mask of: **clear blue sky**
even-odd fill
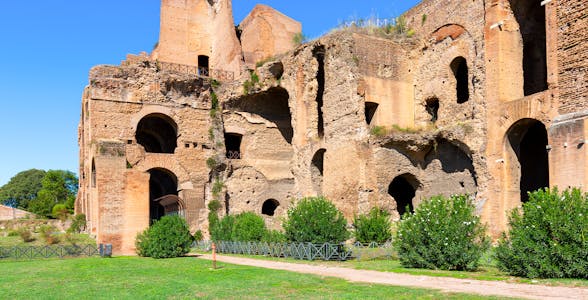
[[[92,66],[100,64],[119,64],[128,53],[136,54],[142,51],[151,51],[158,39],[159,29],[159,0],[103,0],[97,1],[75,0],[34,0],[30,1],[5,1],[0,12],[0,56],[2,60],[0,67],[0,100],[2,111],[0,118],[0,185],[6,184],[15,173],[32,168],[43,169],[64,169],[78,172],[77,126],[80,114],[81,93],[88,80],[88,71]],[[234,0],[233,7],[236,23],[240,22],[257,3],[267,4],[302,23],[304,33],[311,38],[323,35],[342,21],[352,18],[366,18],[372,16],[387,18],[397,16],[416,4],[419,0],[380,0],[374,1],[342,0],[338,1]]]

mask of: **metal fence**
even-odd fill
[[[80,257],[103,256],[110,256],[105,254],[111,251],[111,245],[104,245],[62,245],[40,246],[24,246],[0,247],[0,260],[5,259],[30,259],[53,258]]]
[[[390,243],[380,244],[375,243],[365,244],[358,243],[352,244],[331,244],[327,243],[323,244],[303,243],[278,243],[256,242],[232,242],[222,241],[216,243],[217,253],[230,254],[262,255],[266,256],[291,258],[303,260],[343,260],[356,259],[361,260],[381,258],[387,259],[394,258],[396,255]],[[212,242],[208,241],[202,241],[192,244],[193,248],[200,251],[211,251]]]
[[[210,77],[220,81],[230,81],[234,80],[234,73],[230,71],[223,70],[217,69],[211,69],[204,67],[193,66],[166,62],[158,62],[158,65],[161,70],[168,71],[176,72],[194,75],[202,77]]]

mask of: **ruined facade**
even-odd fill
[[[508,211],[527,200],[526,192],[546,186],[577,186],[585,190],[588,183],[588,153],[584,144],[588,133],[588,44],[582,40],[588,35],[588,5],[582,0],[555,0],[543,5],[533,0],[488,0],[456,1],[426,0],[403,15],[410,34],[378,34],[371,30],[345,29],[296,47],[291,40],[300,28],[298,23],[266,6],[257,7],[237,29],[233,26],[230,0],[163,0],[160,41],[152,55],[129,56],[120,66],[97,66],[90,71],[90,85],[84,90],[80,128],[80,191],[75,209],[88,217],[89,230],[102,242],[111,243],[121,253],[132,253],[135,235],[164,214],[182,214],[193,229],[207,231],[207,203],[213,199],[221,200],[224,213],[257,212],[274,228],[296,198],[322,194],[335,203],[349,219],[377,205],[391,211],[395,218],[431,195],[465,193],[473,195],[478,211],[494,237],[506,228]]]

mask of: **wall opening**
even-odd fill
[[[139,122],[135,136],[137,143],[143,146],[146,152],[153,153],[164,153],[173,154],[177,146],[177,125],[172,119],[165,115],[161,114],[151,114],[146,116]]]
[[[371,125],[373,118],[374,117],[376,112],[379,105],[378,103],[372,102],[365,102],[365,115],[366,123],[369,125]]]
[[[269,199],[265,201],[262,206],[262,214],[265,215],[270,216],[274,216],[275,212],[275,211],[279,205],[280,205],[278,201],[274,199]]]
[[[178,187],[177,178],[173,173],[164,169],[156,168],[148,171],[150,175],[149,186],[150,218],[150,224],[166,215],[181,214],[183,210],[178,194],[177,187]]]
[[[198,74],[201,76],[209,76],[209,57],[205,55],[198,55]]]
[[[413,213],[414,211],[413,199],[414,199],[417,189],[420,185],[419,181],[417,180],[415,176],[409,173],[405,173],[394,178],[390,184],[388,188],[388,194],[392,196],[395,200],[397,205],[397,209],[398,213],[402,216],[405,212]]]
[[[313,188],[318,195],[322,194],[323,175],[324,169],[324,157],[326,150],[324,149],[319,149],[314,155],[311,161],[311,177]]]
[[[510,4],[514,15],[518,23],[523,45],[523,62],[524,96],[547,90],[547,63],[546,40],[546,20],[545,7],[535,0],[510,0]]]
[[[434,123],[438,120],[438,111],[440,106],[438,98],[430,98],[426,100],[426,103],[425,108],[430,117],[430,121]]]
[[[231,159],[241,159],[241,148],[242,136],[241,134],[233,133],[225,133],[224,137],[225,139],[226,154],[226,158]]]
[[[548,144],[548,138],[546,129],[544,124],[537,120],[533,119],[522,119],[511,126],[507,132],[508,141],[517,158],[520,168],[520,200],[525,203],[528,199],[528,192],[547,187],[549,186],[549,173],[548,152],[546,148]]]
[[[321,45],[314,48],[312,52],[314,57],[318,63],[318,69],[316,78],[317,80],[318,86],[316,98],[318,116],[317,125],[318,135],[321,139],[324,135],[324,121],[322,109],[323,105],[323,99],[325,88],[325,70],[324,66],[325,52],[325,46]]]
[[[91,168],[91,187],[94,188],[96,187],[96,170],[95,161],[93,158]]]
[[[466,103],[469,99],[469,84],[468,86],[469,78],[469,74],[468,69],[467,62],[465,58],[460,56],[456,58],[451,62],[450,66],[454,76],[456,80],[456,89],[457,103]]]

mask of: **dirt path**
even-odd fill
[[[485,281],[469,279],[459,279],[443,277],[420,276],[396,273],[352,269],[348,268],[289,263],[218,255],[217,261],[240,265],[244,265],[325,276],[342,278],[354,282],[359,282],[434,289],[451,292],[523,298],[536,299],[588,299],[588,288],[559,287],[501,282],[497,281]],[[211,254],[199,255],[199,258],[211,260]]]

